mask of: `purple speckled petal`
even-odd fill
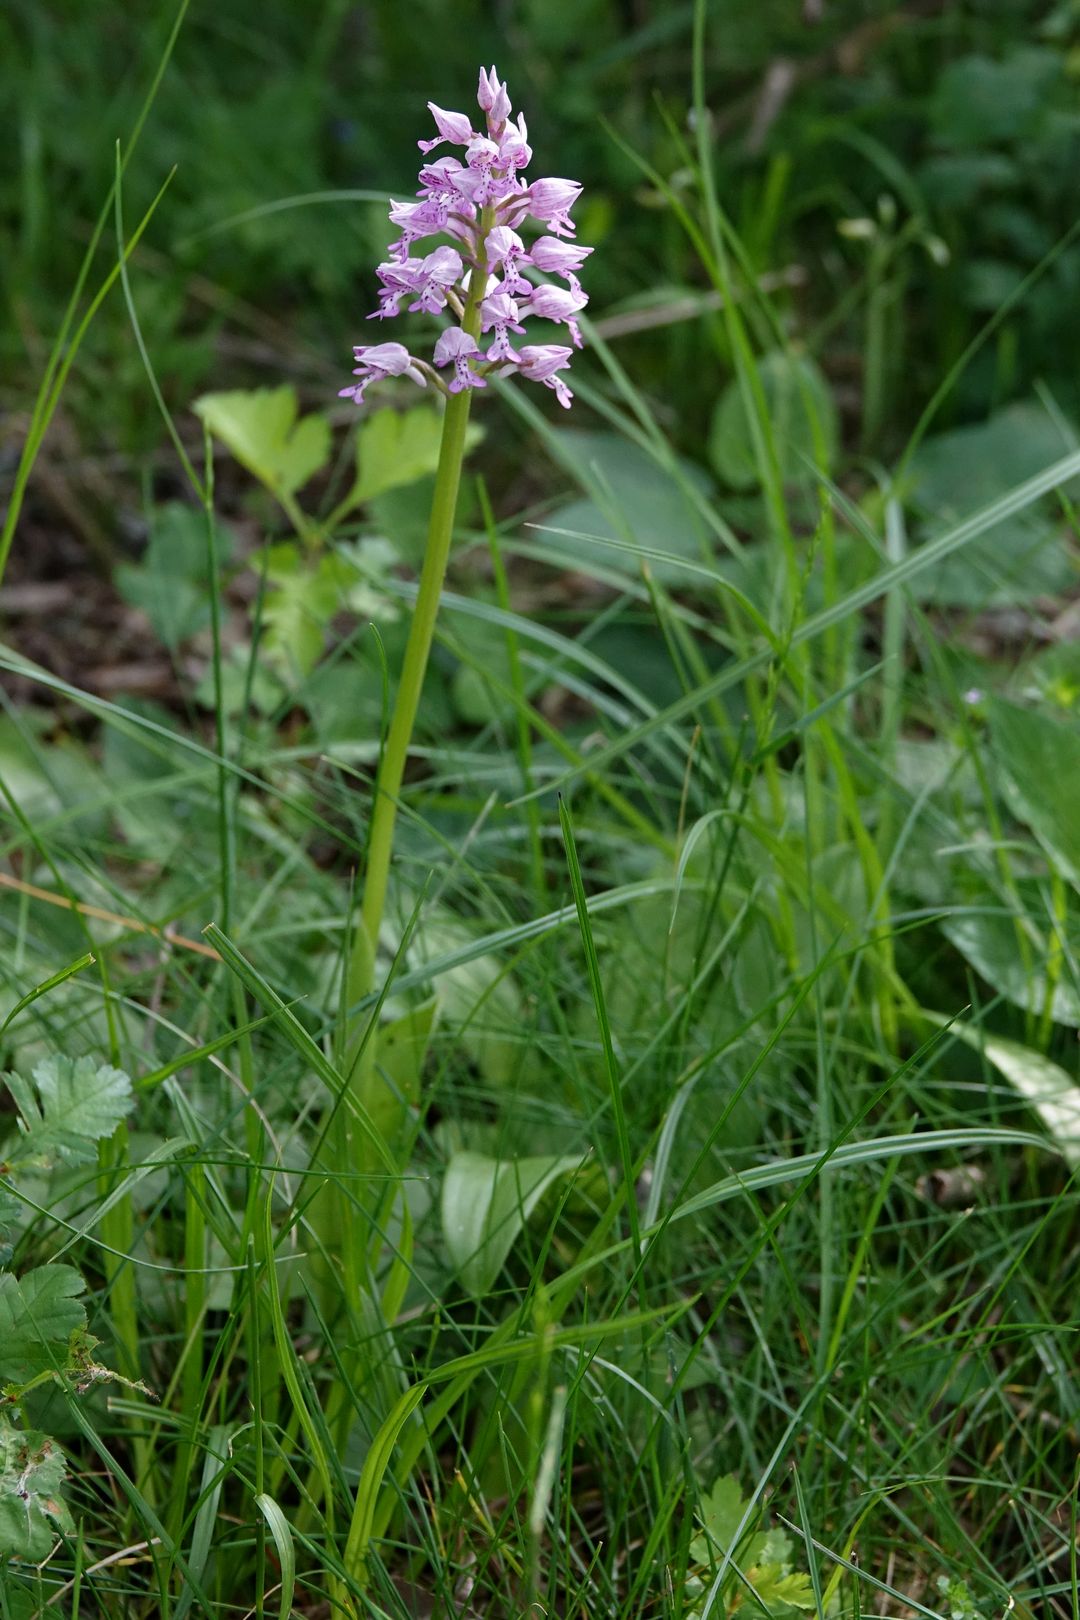
[[[438,137],[430,140],[420,140],[417,144],[421,151],[426,153],[441,144],[444,140],[459,145],[467,145],[474,135],[470,120],[466,115],[447,111],[439,107],[433,102],[429,102],[428,106],[432,114],[439,132]]]
[[[548,225],[550,230],[557,236],[574,235],[575,227],[569,216],[569,210],[577,200],[583,189],[580,183],[560,178],[545,178],[534,182],[528,189],[529,213],[537,220]]]
[[[481,332],[491,335],[486,351],[459,324],[441,332],[434,350],[435,366],[454,369],[449,385],[397,342],[356,347],[356,381],[340,392],[360,403],[369,384],[384,377],[407,376],[421,386],[435,379],[451,394],[486,386],[487,376],[514,373],[551,389],[564,408],[573,397],[563,377],[574,352],[570,346],[526,343],[515,350],[508,334],[526,335],[525,321],[534,317],[564,324],[575,347],[582,343],[576,316],[588,301],[577,274],[592,249],[564,240],[576,231],[569,214],[583,189],[577,181],[550,176],[528,183],[522,174],[532,156],[524,114],[512,119],[509,93],[494,67],[480,70],[476,100],[484,116],[478,131],[469,117],[428,102],[438,136],[418,143],[424,156],[415,200],[391,202],[390,221],[399,234],[377,272],[380,288],[372,319],[394,319],[402,310],[429,315],[453,314],[462,321],[471,276],[478,270],[486,280],[479,310]],[[530,246],[518,232],[530,216],[548,231]],[[535,285],[524,272],[533,270],[562,279],[566,286]],[[462,155],[427,158],[427,154],[446,141],[464,150]],[[417,255],[413,245],[434,237],[445,239],[424,256]]]

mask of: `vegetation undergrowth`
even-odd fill
[[[677,386],[623,361],[617,329],[589,319],[570,423],[496,377],[464,443],[470,456],[435,633],[368,956],[355,960],[376,782],[399,684],[440,441],[440,410],[390,386],[355,422],[291,379],[177,397],[148,333],[141,244],[170,205],[167,189],[128,223],[134,138],[125,141],[27,424],[0,560],[14,570],[41,446],[101,310],[122,311],[139,361],[122,408],[158,407],[174,464],[170,500],[148,497],[147,545],[112,574],[173,676],[165,700],[46,667],[11,636],[0,646],[4,1110],[0,1118],[0,1617],[251,1615],[812,1615],[1079,1616],[1076,1518],[1080,948],[1080,656],[1064,631],[1000,650],[1008,615],[1066,618],[1075,584],[1079,447],[1064,386],[1007,353],[1008,316],[1069,262],[1071,220],[1039,248],[1031,273],[942,344],[937,390],[908,412],[901,377],[912,254],[943,269],[949,252],[918,186],[856,124],[851,138],[894,188],[839,233],[867,262],[817,318],[761,281],[775,243],[739,220],[719,176],[709,7],[701,0],[682,18],[690,72],[682,119],[659,107],[660,150],[609,135],[670,240],[667,250],[716,397],[697,447]],[[830,343],[854,327],[864,356],[857,412],[840,417]],[[132,136],[149,133],[189,18],[171,23]],[[946,420],[991,353],[1002,390],[979,420]],[[1037,127],[1005,122],[993,73],[994,152],[1019,164]],[[780,238],[785,178],[774,161],[760,184]],[[1052,80],[1029,54],[1019,75],[1033,108]],[[945,157],[974,143],[941,110]]]

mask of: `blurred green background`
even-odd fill
[[[452,108],[471,105],[478,63],[495,61],[528,118],[536,173],[568,174],[585,182],[579,238],[598,247],[588,269],[594,319],[701,291],[702,272],[671,205],[693,185],[689,167],[692,5],[651,0],[411,0],[223,0],[193,0],[124,186],[129,230],[174,165],[177,171],[136,260],[139,312],[170,404],[181,411],[202,387],[293,379],[315,400],[332,397],[374,297],[374,268],[388,238],[384,207],[348,192],[411,193],[429,96]],[[777,305],[790,330],[825,370],[850,447],[887,456],[901,445],[922,405],[971,339],[1073,225],[1080,158],[1080,5],[1019,0],[866,5],[846,0],[727,0],[711,7],[706,90],[720,191],[754,273],[781,277]],[[26,406],[114,171],[115,140],[128,141],[176,12],[156,0],[8,0],[0,17],[0,76],[7,134],[0,156],[4,408]],[[978,420],[1042,381],[1066,416],[1076,413],[1075,314],[1080,293],[1080,242],[1065,245],[963,373],[938,423]],[[114,294],[95,323],[67,396],[78,451],[143,456],[164,445],[120,295]],[[727,372],[719,323],[683,320],[620,338],[620,355],[682,447],[698,455]],[[861,385],[869,347],[881,357],[870,402]],[[97,277],[116,253],[110,224],[98,253]]]

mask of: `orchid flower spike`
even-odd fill
[[[356,347],[356,383],[340,392],[361,404],[366,386],[389,376],[408,376],[422,387],[430,382],[446,395],[486,386],[486,376],[516,374],[552,389],[561,405],[568,407],[573,396],[561,373],[568,369],[573,351],[570,347],[530,341],[512,347],[508,333],[528,335],[523,322],[533,317],[565,325],[575,348],[582,343],[576,317],[588,301],[577,274],[592,249],[564,239],[576,234],[570,212],[583,190],[577,181],[544,177],[527,184],[522,173],[532,159],[524,115],[513,118],[510,97],[495,68],[480,69],[477,99],[482,121],[428,102],[438,134],[417,144],[424,155],[416,201],[392,202],[389,220],[401,233],[376,271],[382,288],[372,319],[396,318],[403,311],[452,316],[455,322],[440,334],[431,361],[416,358],[399,342]],[[444,239],[422,256],[416,255],[415,244],[436,237]],[[544,232],[530,244],[522,233],[530,220]],[[536,280],[536,275],[560,277],[565,288]],[[444,144],[461,154],[427,155]],[[449,382],[438,373],[453,364]]]

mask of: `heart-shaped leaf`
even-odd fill
[[[253,473],[275,496],[290,495],[304,485],[329,459],[331,440],[328,419],[314,412],[298,421],[299,407],[295,390],[287,384],[275,389],[244,390],[203,395],[193,407],[211,433],[223,442],[240,463]]]

